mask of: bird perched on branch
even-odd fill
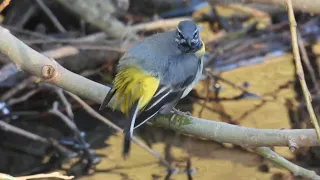
[[[156,34],[146,38],[129,49],[119,61],[117,65],[117,73],[113,82],[113,86],[106,96],[100,107],[101,110],[108,106],[114,110],[116,109],[127,115],[131,123],[124,130],[125,135],[123,149],[123,155],[125,159],[130,150],[130,142],[133,134],[133,130],[144,123],[149,120],[157,114],[169,114],[181,98],[185,97],[192,89],[199,79],[202,73],[203,67],[203,56],[205,52],[205,46],[200,37],[197,25],[193,21],[188,20],[180,22],[175,30]]]

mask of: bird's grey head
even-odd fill
[[[178,25],[176,30],[176,34],[175,41],[177,42],[178,46],[181,51],[186,53],[190,52],[194,52],[198,51],[201,47],[202,45],[199,34],[199,30],[197,26],[194,21],[188,20],[184,20],[186,21],[181,21]]]

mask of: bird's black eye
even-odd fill
[[[196,31],[193,36],[193,38],[198,38],[199,33],[200,32]]]
[[[178,31],[177,34],[180,39],[184,39],[183,35]]]

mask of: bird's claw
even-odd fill
[[[191,112],[188,111],[184,112],[178,109],[174,108],[172,109],[174,113],[175,114],[188,116],[192,115]]]
[[[171,116],[169,120],[169,126],[170,128],[173,120],[176,116],[177,115],[189,116],[188,115],[190,116],[191,114],[191,112],[187,111],[188,112],[183,112],[178,109],[174,108],[172,108],[172,110],[173,114]]]

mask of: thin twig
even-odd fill
[[[36,88],[38,89],[33,89],[23,95],[19,97],[10,99],[7,104],[9,105],[7,106],[11,106],[18,103],[25,101],[35,94],[41,90],[40,88]]]
[[[314,172],[299,166],[287,160],[270,149],[271,148],[265,147],[257,147],[259,148],[255,148],[254,151],[274,163],[288,170],[293,173],[293,175],[315,180],[320,180],[320,176],[319,176]]]
[[[77,44],[73,45],[79,49],[84,50],[105,50],[119,52],[125,52],[125,48],[121,47],[117,47],[116,45],[116,47],[113,45],[114,46],[110,45],[84,45],[80,44],[76,45]]]
[[[2,129],[4,131],[8,131],[19,135],[32,140],[35,141],[41,142],[48,145],[52,146],[62,157],[73,157],[75,156],[74,153],[69,150],[63,146],[59,144],[56,140],[52,139],[51,138],[47,139],[31,132],[25,130],[18,127],[16,127],[3,121],[0,121],[0,129]],[[0,175],[0,180],[2,180],[1,177],[1,172]]]
[[[26,176],[16,177],[11,176],[7,174],[0,173],[0,179],[3,180],[26,180],[37,179],[50,178],[57,179],[55,178],[66,180],[70,180],[74,178],[74,176],[66,176],[58,172],[51,172],[53,173],[43,174],[39,174]]]
[[[69,102],[64,94],[63,89],[59,88],[56,88],[55,92],[56,92],[64,105],[66,109],[66,111],[70,119],[74,119],[74,116],[71,104]]]
[[[14,126],[7,123],[3,121],[0,121],[0,129],[5,130],[3,131],[8,131],[12,132],[16,134],[18,134],[27,138],[30,139],[37,141],[43,142],[44,143],[48,143],[48,141],[44,138],[38,135],[32,133],[20,128]]]
[[[205,100],[201,106],[201,108],[198,114],[198,117],[201,117],[204,110],[206,106],[208,101],[209,101],[209,96],[212,89],[211,87],[211,83],[213,79],[212,80],[212,76],[207,76],[208,81],[207,88],[207,92]]]
[[[3,0],[1,4],[0,5],[0,13],[9,5],[11,0]]]
[[[52,43],[74,43],[72,44],[81,43],[86,43],[102,41],[102,40],[110,43],[114,45],[115,41],[110,41],[110,42],[104,39],[107,37],[105,33],[103,32],[97,32],[99,33],[94,33],[89,35],[77,38],[70,38],[56,39],[54,38],[48,39],[45,35],[43,39],[40,35],[40,37],[37,37],[41,39],[24,40],[24,42],[30,45],[36,44],[40,44],[45,43],[45,44]],[[33,32],[27,31],[23,30],[22,33],[27,33],[32,35],[34,36],[39,34],[35,32]],[[11,29],[10,27],[9,29]]]
[[[167,29],[174,28],[178,25],[180,21],[186,20],[190,20],[190,18],[186,17],[180,17],[180,18],[162,19],[155,21],[144,23],[139,24],[131,26],[130,28],[135,31],[149,31],[159,29]]]
[[[64,122],[73,132],[77,131],[78,133],[78,129],[77,127],[73,121],[74,120],[71,120],[66,116],[58,110],[58,104],[59,106],[58,102],[54,102],[53,105],[52,109],[49,110],[49,112],[61,118]]]
[[[15,34],[23,34],[21,35],[31,36],[33,40],[33,38],[39,38],[45,40],[55,40],[57,39],[53,37],[48,35],[42,34],[42,33],[29,30],[16,27],[17,26],[6,25],[4,25],[2,26],[8,29]]]
[[[311,64],[306,50],[302,40],[302,38],[300,33],[297,29],[297,38],[299,47],[301,52],[302,58],[302,59],[304,62],[308,70],[312,81],[315,87],[317,93],[320,93],[320,87],[318,82],[316,78],[314,69]]]
[[[88,171],[91,167],[93,163],[94,158],[89,148],[89,147],[83,137],[82,137],[80,132],[78,128],[74,122],[72,118],[72,120],[65,115],[61,112],[58,109],[58,102],[54,102],[52,109],[49,110],[49,112],[57,116],[62,119],[65,123],[72,131],[79,142],[81,143],[84,154],[88,159],[86,168],[87,168]]]
[[[122,129],[104,117],[98,113],[82,100],[82,99],[75,95],[67,91],[66,92],[80,104],[81,104],[86,111],[92,116],[96,118],[104,123],[108,125],[114,129],[122,133],[123,131],[123,129]],[[152,155],[157,158],[166,166],[170,169],[174,169],[166,160],[161,157],[161,155],[154,151],[136,138],[137,137],[132,137],[132,141],[144,149]]]
[[[239,90],[243,92],[248,94],[252,94],[257,96],[262,99],[265,99],[258,94],[253,92],[248,91],[247,89],[232,82],[222,77],[217,75],[210,71],[208,71],[209,75],[213,77],[214,79],[218,79],[227,84],[233,87],[234,88]]]
[[[25,24],[29,22],[30,18],[34,17],[34,15],[38,12],[38,8],[35,4],[31,4],[27,7],[28,8],[24,7],[24,13],[22,17],[16,22],[15,22],[14,26],[17,28],[22,28],[26,25]]]
[[[308,112],[310,116],[311,122],[313,123],[319,142],[320,140],[320,129],[319,124],[313,109],[311,102],[311,96],[309,91],[305,80],[304,73],[300,57],[298,43],[297,36],[297,32],[296,28],[297,24],[295,18],[291,0],[287,0],[288,14],[290,25],[290,29],[292,41],[292,46],[296,67],[296,71],[303,93],[306,103]]]
[[[22,90],[26,87],[31,84],[32,84],[37,78],[33,76],[31,77],[30,77],[24,80],[20,83],[14,87],[3,94],[0,99],[3,101],[6,101],[7,100]]]
[[[57,18],[52,12],[46,5],[42,0],[36,0],[36,2],[39,6],[47,15],[56,27],[61,33],[63,33],[67,32],[65,28],[62,25]]]

